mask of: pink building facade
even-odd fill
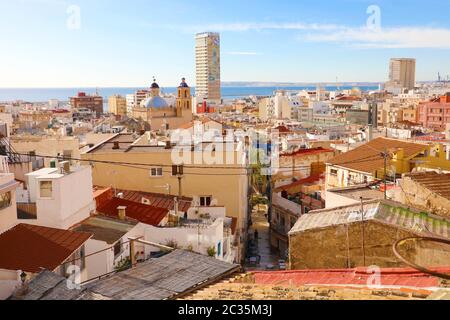
[[[446,124],[450,122],[450,93],[448,93],[437,100],[430,102],[424,103],[419,106],[419,121],[424,127],[432,129],[441,130],[445,130]]]

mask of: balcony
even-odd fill
[[[273,197],[272,201],[273,205],[275,205],[287,210],[296,215],[300,215],[302,213],[302,209],[301,205],[289,200],[282,197],[278,194],[274,194]]]

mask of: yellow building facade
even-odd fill
[[[173,195],[181,195],[193,198],[194,207],[219,207],[224,206],[228,217],[234,218],[239,235],[245,236],[245,232],[247,224],[248,198],[248,178],[245,164],[238,164],[238,159],[243,159],[245,151],[239,151],[237,147],[234,152],[221,151],[217,148],[213,155],[218,159],[228,159],[232,155],[236,165],[208,164],[194,164],[185,166],[181,180],[176,176],[172,175],[172,166],[174,162],[174,155],[177,151],[164,147],[147,144],[147,133],[136,140],[130,134],[120,134],[92,148],[87,152],[81,155],[82,159],[93,166],[93,181],[94,185],[119,189],[159,193],[169,193]],[[192,163],[202,159],[202,152],[191,150],[189,146],[189,152],[185,153]],[[133,165],[125,166],[108,163],[89,162],[92,160],[125,163],[149,164],[145,166]]]
[[[127,109],[126,98],[119,95],[114,95],[110,97],[109,97],[108,101],[109,111],[111,113],[118,116],[123,116],[127,115]]]

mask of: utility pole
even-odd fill
[[[386,147],[385,150],[382,154],[382,155],[384,158],[384,199],[387,200],[387,165],[388,155]]]
[[[184,172],[184,166],[182,165],[173,165],[172,168],[172,176],[176,176],[178,180],[178,194],[180,198],[180,200],[183,195],[182,190],[182,180]]]
[[[361,205],[361,214],[362,232],[362,245],[363,263],[364,268],[366,265],[365,245],[365,215],[364,210],[363,197],[360,197]]]

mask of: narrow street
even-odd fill
[[[270,226],[265,212],[258,212],[255,208],[252,212],[252,220],[253,224],[249,231],[249,239],[250,245],[247,253],[247,257],[245,267],[248,271],[255,270],[259,270],[278,269],[279,255],[276,251],[271,250],[270,241]],[[255,242],[255,229],[257,232],[257,239]]]

